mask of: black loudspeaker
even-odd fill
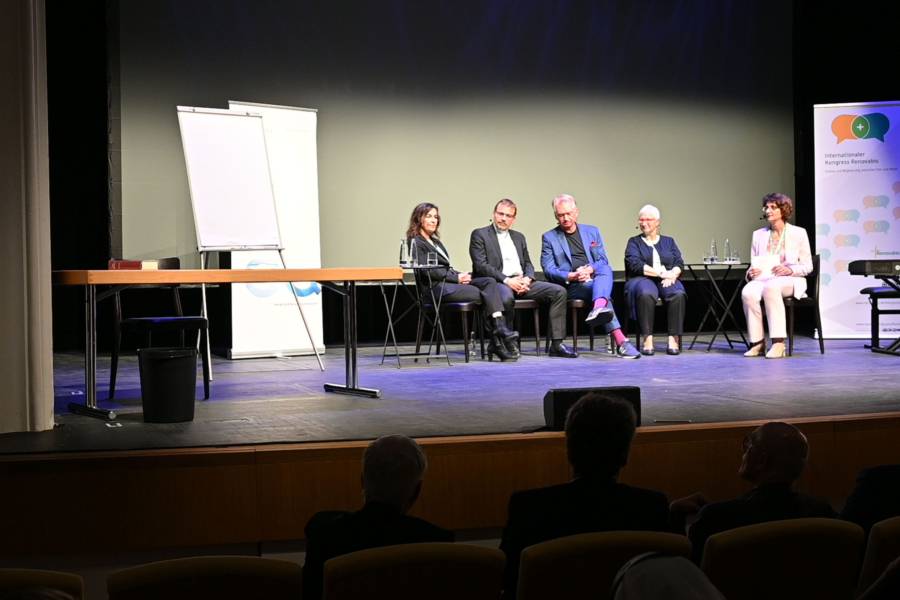
[[[636,424],[640,427],[641,419],[640,387],[634,386],[615,386],[611,387],[569,388],[551,389],[544,395],[544,412],[546,429],[553,431],[564,431],[566,417],[569,410],[575,402],[587,393],[595,392],[619,398],[628,402],[632,405],[636,415]]]

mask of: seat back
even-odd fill
[[[324,598],[328,600],[385,599],[398,600],[427,598],[431,600],[497,600],[500,595],[505,557],[499,550],[464,544],[444,543],[416,543],[369,549],[340,556],[327,561],[324,568]]]
[[[713,535],[707,541],[703,553],[702,568],[712,582],[729,600],[814,598],[818,600],[851,600],[855,590],[864,537],[863,529],[857,525],[835,519],[808,518],[768,522],[738,528]]]
[[[580,534],[561,538],[537,544],[524,549],[521,555],[518,583],[518,599],[531,600],[546,598],[603,598],[610,588],[619,569],[633,557],[648,552],[660,552],[675,556],[690,557],[690,543],[685,536],[668,533],[641,531],[619,531]]]
[[[82,577],[76,574],[49,570],[4,568],[0,568],[0,596],[4,596],[9,593],[38,588],[43,589],[57,590],[66,593],[76,600],[81,600],[84,596],[84,583]]]
[[[182,316],[183,314],[178,284],[143,284],[145,285],[128,286],[131,288],[171,288],[173,296],[173,308],[176,316]],[[125,319],[121,297],[121,289],[115,289],[113,294],[115,315],[115,319],[117,326]],[[168,257],[157,260],[159,270],[176,270],[180,269],[180,259],[177,257]]]
[[[204,556],[158,561],[119,571],[110,575],[107,580],[109,600],[147,600],[163,598],[167,600],[185,600],[201,598],[215,598],[219,600],[258,598],[270,600],[297,600],[302,592],[302,568],[293,562],[250,556]]]
[[[863,593],[883,573],[889,564],[900,556],[900,517],[894,517],[876,523],[870,530],[869,536],[859,580],[858,590]]]
[[[817,254],[812,257],[813,270],[806,276],[807,282],[807,292],[808,300],[818,302],[820,291],[820,255]]]

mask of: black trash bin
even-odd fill
[[[165,423],[193,421],[197,371],[197,349],[192,347],[176,347],[174,348],[143,348],[138,350],[141,391],[144,421],[149,422]]]

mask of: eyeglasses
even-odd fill
[[[659,219],[653,218],[640,218],[637,220],[641,223],[650,222],[654,222],[658,220]]]

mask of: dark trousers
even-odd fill
[[[504,304],[501,295],[500,287],[506,287],[490,277],[472,278],[471,284],[462,284],[447,282],[439,283],[431,288],[436,298],[439,293],[441,302],[480,302],[486,332],[492,332],[494,325],[491,315],[495,312],[504,312]],[[425,299],[430,302],[430,292],[426,292]]]
[[[566,313],[567,293],[565,288],[557,284],[541,281],[533,281],[528,292],[517,296],[511,288],[502,283],[498,285],[503,302],[505,318],[510,325],[513,317],[515,299],[522,299],[533,300],[549,306],[549,330],[548,335],[551,340],[560,340],[565,337],[566,329]]]
[[[644,278],[637,282],[634,289],[634,299],[639,329],[642,336],[652,335],[654,327],[655,308],[657,300],[661,297],[667,308],[667,319],[668,335],[673,336],[682,335],[686,306],[686,293],[680,281],[676,281],[672,286],[664,288],[655,280],[648,278]]]

